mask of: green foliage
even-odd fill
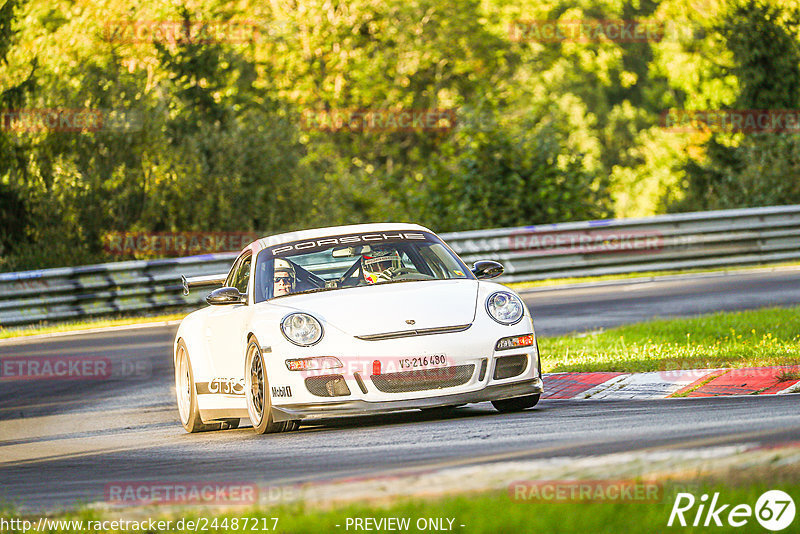
[[[104,127],[78,131],[0,129],[0,271],[110,261],[101,244],[109,231],[255,231],[267,233],[327,225],[396,220],[421,222],[439,231],[522,225],[613,216],[642,216],[664,211],[799,202],[797,141],[789,135],[717,135],[672,133],[661,128],[661,114],[669,108],[710,109],[721,107],[796,108],[800,82],[797,15],[790,2],[707,2],[702,10],[696,0],[515,1],[358,0],[336,3],[314,0],[297,4],[208,0],[179,3],[156,0],[138,3],[6,0],[0,7],[0,109],[63,109],[103,111]],[[519,20],[566,21],[583,19],[653,21],[673,30],[660,41],[589,40],[545,42],[511,39],[508,26]],[[303,122],[304,113],[344,110],[455,110],[456,128],[319,131]],[[132,22],[146,26],[160,20],[195,29],[230,23],[253,29],[241,39],[191,40],[133,39]]]
[[[717,29],[723,37],[736,62],[732,69],[740,83],[740,92],[736,105],[749,109],[793,109],[798,103],[798,91],[800,87],[800,45],[797,40],[800,21],[800,12],[795,9],[784,9],[764,0],[738,0],[723,14]]]
[[[585,169],[580,154],[567,154],[554,125],[548,121],[537,117],[506,118],[490,111],[465,116],[466,124],[443,146],[440,156],[431,166],[430,176],[433,184],[423,190],[433,192],[425,199],[430,202],[425,212],[432,226],[445,230],[463,230],[485,228],[488,220],[495,227],[523,226],[535,221],[542,223],[603,217],[608,214],[610,201],[607,192],[607,185],[601,177]]]
[[[25,189],[18,184],[9,182],[3,176],[13,171],[21,171],[24,176],[25,160],[30,147],[25,143],[18,143],[5,132],[2,124],[0,124],[0,270],[6,258],[16,254],[20,244],[29,241],[29,229],[31,221],[30,209],[25,200]],[[16,14],[20,4],[15,0],[7,0],[0,8],[0,66],[9,66],[9,52],[17,40]],[[0,110],[18,108],[35,88],[35,60],[27,76],[20,81],[0,83]]]
[[[11,47],[16,30],[14,26],[15,12],[18,7],[19,2],[16,0],[6,0],[0,8],[0,61],[7,63],[7,58],[8,52]]]
[[[761,132],[745,134],[714,133],[704,142],[702,155],[686,162],[686,197],[669,205],[672,211],[714,209],[800,203],[800,139],[796,134],[780,132]],[[795,7],[777,5],[760,0],[736,0],[719,18],[715,26],[733,60],[727,70],[738,79],[739,92],[731,106],[739,110],[797,110],[800,103],[800,42],[798,38],[800,27],[800,11]]]

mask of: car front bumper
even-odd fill
[[[278,421],[305,419],[312,419],[335,416],[350,416],[388,413],[413,409],[432,408],[504,399],[543,393],[543,386],[541,377],[535,378],[513,383],[491,385],[478,390],[447,395],[413,399],[386,401],[368,401],[356,399],[310,403],[286,404],[278,406],[272,406],[273,420]]]

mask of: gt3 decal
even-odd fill
[[[215,377],[209,382],[198,382],[196,385],[198,395],[203,394],[219,394],[243,396],[245,393],[245,383],[243,378],[221,378]]]

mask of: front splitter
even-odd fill
[[[406,400],[371,402],[358,399],[316,403],[291,404],[272,407],[273,420],[277,422],[281,421],[303,419],[315,419],[336,416],[348,416],[382,414],[414,409],[432,408],[505,399],[543,393],[542,379],[538,377],[533,379],[509,384],[500,384],[491,386],[475,391],[425,398]]]

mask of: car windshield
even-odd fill
[[[456,279],[475,279],[473,275],[460,259],[434,235],[427,232],[375,232],[369,233],[332,236],[307,241],[286,243],[264,249],[258,255],[256,266],[255,291],[256,302],[292,294],[341,289],[368,285],[399,282]]]

